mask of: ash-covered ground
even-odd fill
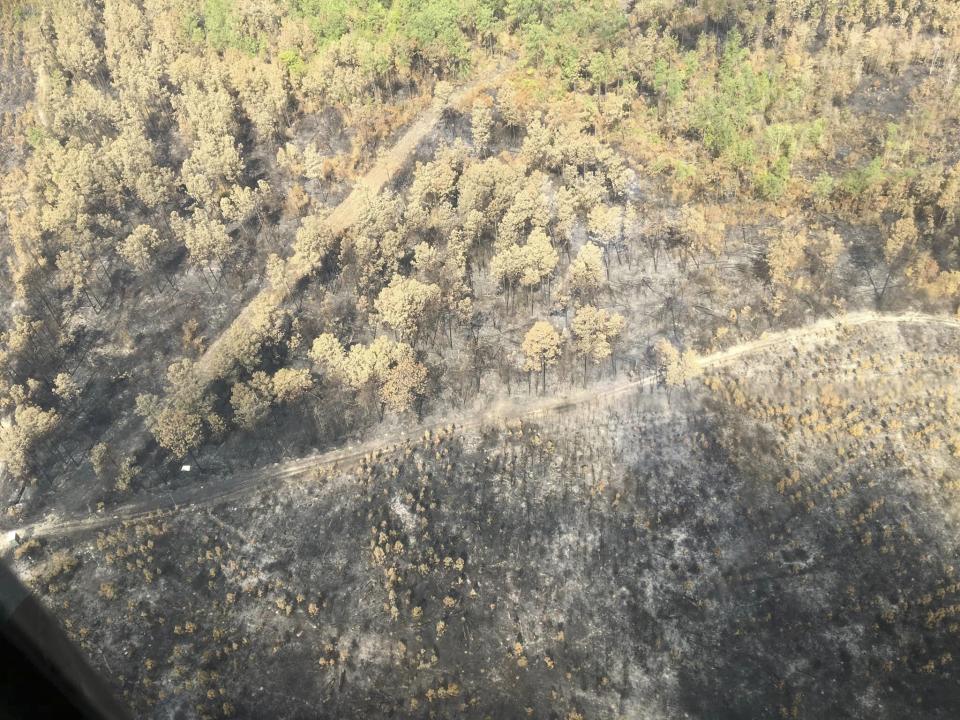
[[[956,523],[958,343],[952,330],[863,328],[801,348],[775,348],[690,384],[569,411],[536,424],[516,422],[465,435],[454,428],[371,456],[357,468],[329,468],[238,504],[184,511],[100,534],[22,546],[15,566],[46,598],[87,653],[142,717],[439,718],[954,718],[960,705]]]

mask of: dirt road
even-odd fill
[[[567,395],[523,403],[504,403],[461,422],[454,417],[440,423],[418,425],[408,432],[393,436],[387,441],[381,438],[369,442],[225,477],[203,479],[197,484],[166,494],[119,506],[108,512],[92,516],[86,513],[63,517],[53,514],[43,520],[10,529],[0,536],[0,553],[7,552],[16,532],[21,537],[64,537],[103,529],[124,521],[142,520],[200,506],[225,503],[242,498],[255,491],[276,487],[291,479],[303,476],[318,468],[346,469],[368,455],[423,436],[426,431],[437,431],[455,424],[458,430],[476,429],[484,425],[510,419],[528,419],[580,405],[612,400],[624,394],[656,385],[656,376],[648,376],[603,388],[590,388]],[[814,339],[821,335],[841,328],[875,324],[928,324],[960,329],[960,318],[919,313],[881,314],[870,312],[858,312],[817,321],[804,326],[768,334],[700,358],[700,364],[703,368],[722,366],[750,354],[771,348]]]
[[[478,79],[452,93],[445,105],[435,102],[413,122],[391,148],[380,156],[369,170],[355,184],[348,196],[328,214],[326,223],[334,235],[342,234],[356,221],[367,200],[380,192],[384,187],[409,161],[417,147],[433,130],[447,108],[458,107],[483,88],[496,87],[514,64],[511,60],[503,58],[492,68],[478,72]],[[235,362],[235,348],[247,329],[256,326],[266,315],[267,309],[278,307],[286,300],[290,288],[296,287],[309,271],[301,264],[287,264],[286,281],[278,287],[266,286],[245,305],[232,322],[210,345],[194,365],[194,371],[201,386],[205,387],[231,370]]]

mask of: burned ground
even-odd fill
[[[42,588],[77,639],[141,714],[162,717],[545,717],[950,717],[960,698],[952,663],[958,649],[953,494],[936,468],[957,462],[934,412],[917,428],[911,405],[933,403],[948,417],[956,387],[956,337],[942,331],[892,328],[851,331],[793,351],[774,350],[679,390],[641,393],[614,403],[577,408],[534,424],[515,421],[475,433],[453,428],[372,454],[355,470],[320,469],[315,476],[237,504],[125,525],[69,550],[56,542],[21,553],[20,570]],[[923,462],[904,452],[919,442],[928,447]],[[822,415],[811,419],[803,398],[819,402]],[[907,368],[891,376],[884,362]]]

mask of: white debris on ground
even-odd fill
[[[400,496],[396,494],[391,500],[390,505],[390,509],[392,513],[401,523],[407,533],[412,533],[416,528],[416,519],[413,513],[404,504]]]

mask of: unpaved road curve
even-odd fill
[[[98,515],[80,514],[70,517],[50,516],[43,520],[7,530],[0,540],[0,553],[6,552],[15,532],[22,537],[65,537],[103,529],[122,522],[158,517],[199,506],[226,503],[240,499],[255,491],[269,489],[323,467],[346,469],[360,461],[363,457],[421,437],[427,431],[441,430],[455,423],[457,430],[476,429],[483,425],[510,419],[527,419],[589,403],[608,400],[655,384],[656,376],[648,376],[610,386],[584,390],[565,396],[524,403],[504,403],[462,422],[449,419],[445,422],[417,426],[408,432],[395,435],[387,441],[382,438],[365,443],[229,476],[207,478],[189,487],[116,507],[110,511]],[[960,318],[920,313],[880,314],[872,312],[858,312],[820,320],[804,326],[768,334],[700,358],[702,368],[722,366],[747,355],[775,347],[813,339],[840,328],[876,324],[921,324],[960,328]]]

